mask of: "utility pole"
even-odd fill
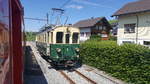
[[[137,23],[136,27],[137,25],[136,30],[136,44],[138,44],[138,31],[139,23],[139,19],[138,15],[136,15],[137,19]]]
[[[47,24],[49,24],[49,14],[48,13],[46,14],[47,20]]]

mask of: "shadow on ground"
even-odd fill
[[[31,47],[30,46],[26,46],[25,49],[25,55],[24,60],[25,58],[24,63],[25,61],[24,65],[25,67],[24,70],[25,68],[24,73],[24,84],[48,84],[42,72],[40,67],[37,62],[32,51]]]

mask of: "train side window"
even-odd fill
[[[66,43],[69,43],[70,41],[70,34],[66,34]]]
[[[46,44],[47,38],[46,40],[47,36],[46,33],[44,37],[46,38],[44,39],[45,41]]]
[[[63,32],[57,32],[56,39],[56,43],[63,43]]]
[[[47,41],[49,44],[49,32],[47,32]]]
[[[51,32],[51,43],[53,43],[53,32]]]
[[[79,36],[78,38],[79,33],[73,33],[72,43],[78,43],[78,40]]]

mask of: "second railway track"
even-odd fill
[[[97,83],[83,74],[77,70],[74,71],[81,76],[92,84],[97,84]]]
[[[66,72],[60,71],[59,71],[69,82],[71,84],[76,84],[71,78],[67,76],[68,75],[64,73]]]
[[[79,84],[79,82],[75,82],[75,80],[71,77],[71,74],[68,74],[68,72],[66,72],[62,70],[58,70],[58,72],[60,72],[62,76],[63,75],[65,79],[68,80],[68,81],[70,84]],[[86,76],[79,71],[77,70],[74,70],[73,72],[69,72],[69,73],[72,73],[72,74],[74,73],[81,77],[84,79],[88,82],[88,84],[99,84],[97,83],[93,80]],[[82,80],[79,80],[82,81]],[[79,77],[78,78],[79,78]],[[84,80],[83,81],[84,81]],[[80,83],[81,83],[81,82]]]

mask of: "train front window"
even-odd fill
[[[56,39],[56,43],[63,43],[63,32],[57,32]]]
[[[72,43],[78,43],[78,40],[79,36],[78,38],[79,33],[73,33]]]
[[[70,34],[66,34],[66,43],[69,43],[70,41],[70,40],[69,37],[70,39]]]

